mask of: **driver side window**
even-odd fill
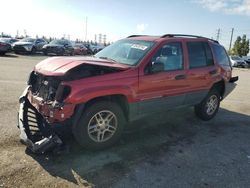
[[[164,71],[182,70],[184,66],[183,65],[183,53],[182,44],[179,42],[172,42],[174,43],[170,43],[166,44],[159,49],[153,57],[152,60],[153,63],[160,63],[164,65]]]

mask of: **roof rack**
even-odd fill
[[[216,40],[212,39],[200,36],[194,35],[180,34],[164,34],[166,35],[162,35],[161,38],[170,37],[186,37],[195,38],[199,38],[206,39],[212,41],[216,43],[220,43]]]
[[[146,36],[148,35],[131,35],[126,38],[128,38],[135,37]]]

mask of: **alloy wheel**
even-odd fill
[[[206,107],[206,111],[208,115],[212,115],[214,112],[215,114],[215,112],[218,107],[219,101],[218,102],[218,97],[215,95],[211,95],[207,102]]]
[[[108,140],[113,136],[116,131],[117,127],[117,123],[118,123],[116,115],[112,112],[107,110],[103,110],[95,114],[90,120],[88,124],[88,134],[91,139],[96,142],[104,142]]]

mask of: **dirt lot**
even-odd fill
[[[250,183],[250,84],[250,70],[235,69],[234,74],[240,76],[237,89],[222,102],[220,111],[214,119],[208,122],[203,122],[194,116],[192,108],[182,109],[151,117],[143,121],[133,123],[123,137],[117,145],[107,150],[99,152],[92,152],[81,149],[72,139],[67,140],[68,147],[63,155],[33,155],[19,141],[19,132],[16,126],[16,115],[18,107],[18,97],[23,91],[28,74],[34,65],[45,57],[35,56],[31,57],[10,55],[0,58],[0,134],[0,187],[93,187],[181,187],[249,187]]]

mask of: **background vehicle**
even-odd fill
[[[48,44],[43,47],[43,51],[44,55],[50,54],[63,55],[74,55],[74,49],[72,44],[69,40],[61,39],[59,40],[54,40],[52,41]]]
[[[195,114],[201,119],[207,121],[213,118],[217,113],[221,102],[234,88],[238,77],[232,77],[232,67],[226,51],[217,41],[197,36],[167,34],[160,37],[146,36],[130,36],[107,47],[92,57],[58,58],[49,58],[36,65],[29,78],[28,85],[20,99],[19,122],[21,137],[25,143],[34,143],[28,146],[35,152],[42,152],[47,144],[62,143],[59,129],[68,128],[67,134],[72,131],[75,138],[83,147],[95,149],[102,149],[115,143],[120,137],[127,122],[136,120],[155,113],[163,113],[176,107],[185,106],[194,106]],[[42,137],[36,137],[38,134],[29,131],[29,111],[37,120],[37,130]]]
[[[0,38],[0,41],[2,41],[6,42],[10,44],[12,44],[20,40],[13,38]]]
[[[43,46],[48,43],[45,40],[41,39],[27,38],[25,38],[21,40],[12,44],[12,47],[14,51],[16,54],[20,53],[24,53],[35,54],[37,52],[41,51]]]
[[[248,63],[246,63],[246,61],[238,56],[230,56],[230,60],[232,64],[233,67],[238,67],[247,68],[248,67]]]
[[[0,55],[4,55],[6,52],[10,52],[11,50],[11,44],[9,43],[9,39],[5,38],[0,38]]]
[[[244,60],[245,60],[246,64],[247,62],[250,68],[250,56],[245,56],[241,58]]]
[[[90,47],[93,53],[95,54],[100,51],[104,48],[104,46],[98,45],[90,45]]]
[[[88,49],[83,45],[85,44],[77,43],[76,44],[75,43],[73,47],[74,49],[74,54],[77,55],[87,55],[88,53]]]

